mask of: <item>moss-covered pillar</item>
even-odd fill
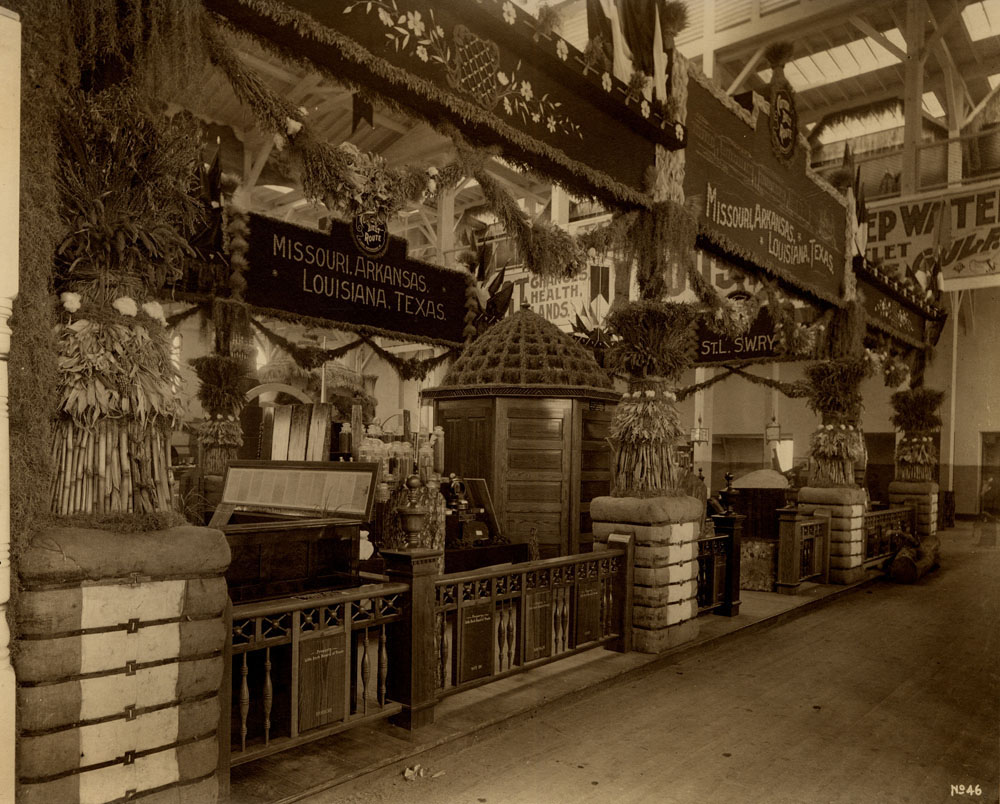
[[[927,537],[935,534],[937,530],[938,504],[939,485],[930,481],[908,481],[894,480],[889,485],[889,501],[894,506],[912,504],[916,510],[916,532],[922,540]]]
[[[98,804],[141,797],[143,801],[182,804],[210,804],[218,799],[219,688],[223,678],[223,649],[227,634],[224,616],[228,595],[224,574],[231,556],[224,534],[216,530],[189,526],[144,533],[124,533],[68,527],[41,530],[20,557],[18,571],[22,587],[16,610],[19,638],[16,662],[19,729],[17,748],[18,803],[23,804]]]
[[[15,676],[10,659],[10,635],[7,622],[11,585],[11,535],[10,454],[8,399],[9,386],[8,365],[12,333],[8,323],[19,288],[19,203],[21,75],[21,24],[16,14],[0,8],[0,106],[3,117],[0,126],[0,148],[6,157],[0,161],[0,236],[5,245],[0,255],[0,801],[14,801],[14,766]]]
[[[856,487],[840,487],[824,488],[807,486],[800,489],[798,495],[798,512],[811,516],[819,509],[827,509],[831,516],[830,549],[830,582],[840,584],[852,584],[864,578],[864,514],[866,501],[864,491]]]
[[[646,653],[658,653],[691,640],[697,636],[697,578],[698,574],[697,545],[704,517],[704,503],[690,496],[662,497],[646,498],[624,497],[597,497],[590,503],[595,541],[606,543],[611,534],[632,534],[635,541],[635,561],[633,595],[633,645],[636,650]]]

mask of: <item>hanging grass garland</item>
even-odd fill
[[[455,128],[448,128],[449,133],[455,144],[459,161],[466,175],[473,176],[479,184],[489,206],[496,216],[506,232],[518,246],[529,270],[537,275],[560,278],[570,278],[576,276],[585,269],[587,262],[585,253],[577,239],[561,228],[550,223],[539,221],[532,222],[513,197],[487,170],[486,165],[491,152],[475,149]]]

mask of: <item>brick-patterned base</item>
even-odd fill
[[[697,636],[697,543],[704,514],[702,502],[690,497],[640,499],[602,497],[591,502],[591,511],[595,541],[606,542],[611,533],[632,534],[636,541],[633,595],[633,644],[637,651],[648,653],[658,653],[689,641]]]
[[[36,538],[21,557],[19,571],[23,589],[18,599],[19,649],[16,660],[20,733],[17,747],[18,801],[27,804],[97,804],[141,796],[143,801],[182,804],[209,804],[217,799],[219,689],[223,675],[221,655],[227,636],[223,615],[228,596],[224,574],[230,554],[223,533],[205,528],[186,527],[155,533],[123,534],[72,528],[50,529]]]
[[[798,494],[798,511],[809,516],[821,508],[831,513],[830,582],[840,584],[851,584],[864,579],[864,523],[865,494],[860,488],[831,488],[803,487]]]
[[[920,482],[892,481],[889,485],[889,500],[892,505],[899,505],[912,504],[916,509],[916,529],[918,534],[922,539],[935,534],[937,530],[938,506],[938,496],[939,488],[937,484],[932,482]]]

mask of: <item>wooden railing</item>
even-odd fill
[[[864,512],[864,563],[879,561],[894,554],[902,544],[904,535],[912,537],[915,533],[916,519],[916,510],[909,506]]]
[[[830,532],[830,512],[823,509],[817,510],[812,516],[800,515],[794,507],[778,509],[779,535],[776,591],[787,594],[794,594],[802,582],[813,579],[826,584],[829,579]]]
[[[387,680],[394,671],[394,645],[408,599],[409,585],[402,583],[378,583],[340,592],[323,592],[235,606],[231,610],[231,635],[226,666],[231,676],[223,682],[223,693],[229,696],[222,712],[230,711],[230,740],[224,733],[220,742],[231,745],[226,765],[237,765],[373,720],[397,714],[402,707],[387,698]]]
[[[713,535],[704,536],[697,541],[698,574],[697,579],[697,603],[699,615],[711,612],[725,616],[736,616],[740,606],[740,565],[742,530],[747,517],[730,511],[724,514],[711,517],[713,524]]]
[[[611,536],[610,549],[495,568],[439,576],[435,581],[435,684],[439,697],[601,646],[624,652],[630,649],[631,634],[632,538]]]

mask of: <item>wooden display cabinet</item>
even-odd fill
[[[593,539],[589,509],[592,498],[610,493],[611,473],[611,451],[606,439],[618,394],[594,390],[590,394],[559,398],[523,393],[519,396],[456,394],[441,392],[424,393],[434,398],[435,420],[445,431],[445,470],[462,476],[484,478],[492,494],[502,534],[513,543],[527,543],[535,528],[542,559],[589,550]]]
[[[350,588],[359,584],[359,548],[361,524],[370,521],[379,467],[377,463],[258,461],[232,461],[228,469],[220,503],[209,525],[225,532],[233,557],[226,576],[233,604],[326,589]]]

